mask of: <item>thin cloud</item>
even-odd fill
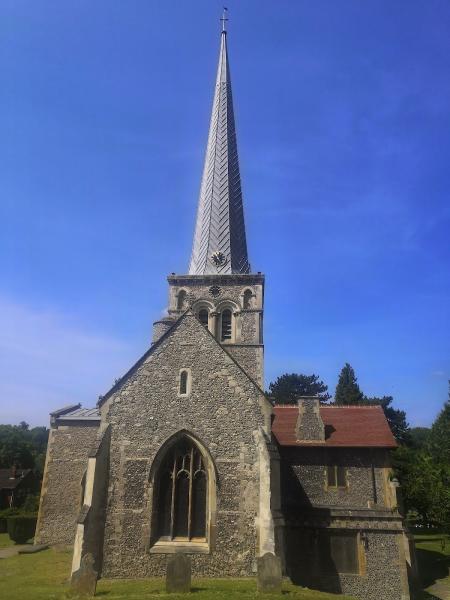
[[[104,393],[112,384],[115,378],[123,374],[139,353],[135,351],[124,341],[99,331],[89,331],[86,325],[77,324],[72,316],[52,310],[45,310],[16,303],[12,300],[0,297],[0,393],[2,400],[0,407],[0,422],[18,423],[22,419],[32,424],[47,424],[50,411],[67,404],[79,402],[93,407],[99,394]]]

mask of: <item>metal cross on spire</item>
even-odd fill
[[[227,16],[228,12],[228,9],[225,7],[223,7],[223,12],[222,16],[220,20],[222,23],[222,32],[225,32],[225,34],[227,30],[226,27],[226,23],[228,20]]]

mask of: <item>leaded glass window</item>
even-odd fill
[[[207,496],[207,475],[202,456],[196,446],[188,440],[183,440],[171,449],[161,465],[157,482],[158,489],[156,510],[158,537],[163,540],[204,540],[206,536]]]

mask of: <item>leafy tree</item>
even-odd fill
[[[450,465],[450,398],[445,403],[443,408],[432,426],[429,438],[429,447],[431,453],[436,460],[445,464]]]
[[[401,483],[406,508],[410,511],[417,511],[425,524],[432,522],[442,527],[446,531],[450,533],[450,408],[448,400],[430,429],[424,428],[414,428],[410,435],[410,445],[397,448],[392,454],[394,468]]]
[[[418,449],[427,449],[428,445],[431,429],[426,427],[415,427],[410,429],[410,438],[409,442],[412,447]]]
[[[48,435],[48,430],[44,427],[37,427],[30,429],[24,421],[17,426],[9,425],[0,425],[0,468],[8,468],[14,465],[21,469],[29,468],[33,469],[38,477],[42,476],[44,466]]]
[[[270,383],[268,394],[274,404],[296,404],[300,396],[318,396],[321,402],[327,402],[331,396],[327,393],[328,387],[316,374],[309,375],[293,373],[289,374],[287,373],[278,377],[275,381]]]
[[[336,405],[345,405],[362,404],[364,397],[359,387],[354,370],[349,363],[346,363],[341,371],[335,393],[335,397],[334,400]]]
[[[436,504],[438,500],[439,490],[441,483],[441,469],[427,452],[414,450],[405,446],[396,449],[393,455],[393,465],[396,473],[401,483],[404,502],[406,511],[417,511],[421,518],[422,522],[426,525],[433,521],[436,514]]]

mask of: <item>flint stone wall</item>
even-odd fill
[[[73,544],[75,535],[77,518],[81,507],[82,497],[82,479],[87,467],[87,462],[89,451],[96,437],[98,429],[98,423],[77,424],[72,425],[62,425],[50,431],[46,463],[42,486],[40,506],[35,539],[35,543],[42,544]]]
[[[387,452],[383,450],[328,448],[313,447],[309,448],[302,447],[300,448],[281,448],[281,494],[283,507],[290,510],[303,506],[333,506],[359,508],[367,508],[369,503],[387,507],[384,481],[384,470],[389,466]],[[327,478],[326,465],[334,465],[345,466],[347,470],[348,487],[344,489],[327,488]]]
[[[292,528],[289,533],[287,551],[288,573],[297,584],[332,593],[351,595],[362,600],[405,600],[409,597],[404,578],[406,574],[405,564],[399,551],[399,546],[402,542],[403,532],[370,531],[364,532],[367,541],[360,544],[359,559],[362,574],[350,573],[338,573],[330,574],[322,573],[314,577],[312,573],[312,569],[307,566],[311,560],[307,538],[307,531],[300,528]]]
[[[264,376],[263,371],[263,346],[248,346],[236,344],[231,344],[226,346],[225,347],[226,351],[240,364],[249,375],[258,385],[262,386],[264,382],[263,381]]]
[[[162,444],[180,430],[186,430],[199,439],[211,454],[217,470],[217,509],[215,539],[209,554],[192,554],[193,574],[205,576],[240,576],[254,573],[259,540],[257,521],[259,502],[259,458],[254,436],[263,428],[270,429],[271,407],[258,389],[207,333],[194,316],[188,314],[124,382],[120,383],[102,407],[104,418],[111,424],[110,481],[105,537],[103,576],[114,577],[164,576],[167,555],[152,553],[148,546],[151,539],[152,483],[149,479],[151,465]],[[187,397],[179,397],[177,377],[181,368],[190,368],[192,378],[191,394]]]

